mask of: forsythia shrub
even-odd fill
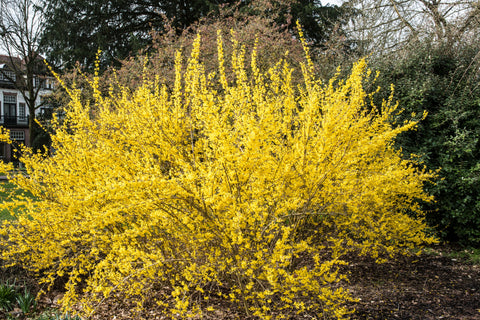
[[[412,121],[392,127],[390,119],[397,106],[388,100],[379,108],[369,104],[370,96],[362,89],[370,74],[364,60],[357,62],[348,80],[322,84],[314,78],[312,63],[308,56],[303,66],[304,86],[296,89],[291,84],[292,70],[282,60],[266,74],[256,68],[256,51],[252,52],[249,76],[244,65],[245,50],[237,41],[231,59],[224,59],[221,36],[218,41],[218,73],[205,75],[200,59],[200,37],[196,38],[185,69],[180,52],[176,57],[176,81],[172,93],[157,81],[147,81],[133,92],[124,87],[111,88],[109,95],[101,95],[97,76],[93,81],[94,103],[86,106],[80,97],[80,89],[68,88],[71,100],[65,119],[56,121],[52,157],[25,151],[22,159],[29,174],[13,178],[19,187],[32,193],[36,200],[20,197],[10,205],[18,207],[17,220],[1,225],[3,258],[37,272],[42,281],[51,285],[60,277],[66,282],[66,293],[62,301],[63,307],[90,315],[103,300],[113,297],[135,301],[140,309],[153,300],[173,318],[215,315],[220,306],[241,314],[267,319],[301,315],[347,317],[349,312],[344,304],[353,298],[338,282],[346,277],[338,271],[342,256],[350,252],[373,256],[380,261],[397,253],[409,252],[416,245],[434,240],[424,234],[425,224],[408,216],[407,212],[418,211],[417,200],[430,200],[421,187],[433,176],[413,161],[403,160],[393,145],[395,136],[417,125]],[[224,71],[229,61],[235,78],[228,81]]]

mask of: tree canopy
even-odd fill
[[[287,28],[295,26],[292,22],[298,19],[305,27],[306,37],[315,45],[321,44],[334,29],[343,13],[338,6],[324,6],[318,1],[292,0],[236,1],[232,0],[220,1],[199,0],[191,1],[170,0],[166,1],[140,0],[131,1],[123,0],[96,1],[90,0],[43,0],[43,4],[45,19],[42,46],[50,61],[60,66],[71,67],[77,62],[86,65],[93,65],[97,49],[103,49],[102,62],[109,63],[118,59],[123,59],[147,47],[151,43],[152,31],[162,32],[171,27],[178,33],[184,32],[188,27],[203,17],[218,15],[227,6],[255,15],[275,16],[274,22]]]
[[[146,46],[151,38],[149,33],[153,30],[160,30],[165,22],[166,18],[171,18],[174,26],[185,27],[207,13],[212,10],[213,3],[209,1],[163,1],[141,0],[132,1],[122,0],[96,1],[92,0],[44,0],[45,23],[42,43],[49,57],[58,64],[71,67],[76,61],[87,64],[91,64],[95,58],[96,51],[100,48],[104,51],[105,59],[109,61],[115,58],[123,58]]]

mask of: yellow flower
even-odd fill
[[[42,271],[42,281],[52,285],[60,275],[67,278],[66,293],[61,303],[66,310],[81,309],[93,313],[97,305],[111,296],[121,296],[137,302],[140,307],[155,293],[155,301],[174,317],[200,317],[202,310],[213,311],[212,300],[227,299],[246,312],[251,312],[263,319],[286,318],[307,311],[322,316],[346,317],[349,312],[343,305],[352,298],[347,291],[333,285],[346,277],[337,270],[343,256],[351,251],[381,260],[433,240],[425,234],[425,223],[408,215],[412,211],[421,216],[416,202],[432,200],[421,188],[433,176],[412,160],[404,160],[394,146],[394,137],[417,126],[414,120],[394,128],[389,121],[398,106],[390,100],[377,107],[369,106],[369,95],[363,88],[370,74],[365,60],[359,60],[346,80],[333,79],[324,86],[315,76],[306,45],[306,62],[303,67],[304,86],[298,89],[292,85],[292,69],[283,61],[264,73],[255,63],[258,53],[252,52],[250,70],[246,66],[247,49],[233,37],[233,54],[226,58],[223,41],[218,33],[218,77],[206,75],[201,61],[200,36],[195,39],[190,57],[183,68],[181,52],[176,54],[176,76],[173,88],[160,85],[159,79],[144,81],[142,86],[132,91],[122,86],[112,87],[103,94],[97,73],[91,83],[93,95],[91,102],[84,102],[77,87],[67,88],[71,98],[65,120],[54,122],[55,134],[52,138],[55,155],[48,157],[26,151],[22,159],[30,175],[16,177],[14,183],[35,196],[35,201],[12,195],[15,201],[2,204],[3,208],[18,209],[18,220],[1,224],[0,243],[3,258],[33,271]],[[0,138],[7,142],[8,134],[1,132]],[[300,259],[310,262],[308,266],[299,263]]]

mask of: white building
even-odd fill
[[[25,101],[23,93],[19,88],[21,87],[18,77],[23,75],[16,74],[11,67],[12,61],[18,65],[22,66],[22,61],[16,57],[12,59],[7,56],[0,55],[0,125],[10,130],[10,136],[12,141],[14,141],[14,145],[9,145],[4,143],[0,143],[0,160],[8,162],[15,161],[17,157],[15,144],[24,144],[28,146],[30,141],[29,118],[29,110]],[[36,110],[36,114],[48,113],[49,106],[42,107],[43,97],[51,92],[54,88],[54,78],[46,75],[38,75],[34,77],[35,86],[39,91],[36,101],[36,105],[40,107]]]

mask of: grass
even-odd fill
[[[460,260],[465,261],[468,263],[477,265],[480,264],[480,248],[466,248],[466,249],[455,251],[448,253],[448,256],[452,258],[452,259],[456,259]]]
[[[480,265],[480,248],[465,247],[455,246],[456,245],[448,247],[449,246],[443,246],[441,251],[434,247],[429,248],[425,248],[425,253],[434,255],[438,256],[442,256],[446,257],[455,261],[457,260],[464,263],[474,265]]]
[[[10,201],[9,197],[11,192],[15,187],[13,183],[6,181],[2,182],[1,183],[1,184],[5,190],[0,190],[0,200],[1,202]],[[0,211],[0,223],[5,220],[13,220],[14,218],[8,210],[4,209]]]
[[[0,211],[0,225],[3,221],[14,220],[14,218],[10,213],[9,211],[4,209]]]
[[[33,196],[27,192],[25,192],[22,190],[15,190],[16,187],[14,183],[7,181],[0,181],[0,186],[1,186],[5,189],[0,189],[0,202],[11,201],[12,191],[14,195],[23,195],[21,194],[34,197]],[[14,213],[12,216],[12,213],[5,209],[1,210],[0,211],[0,225],[3,221],[10,220],[14,220]]]

